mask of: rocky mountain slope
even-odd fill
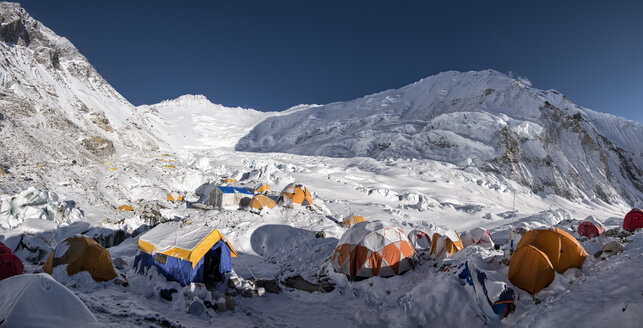
[[[237,144],[236,149],[242,151],[267,152],[280,152],[337,157],[420,158],[451,162],[462,167],[473,166],[511,178],[539,193],[553,193],[571,199],[586,199],[602,202],[625,202],[633,205],[640,204],[643,199],[643,126],[635,122],[583,108],[557,92],[538,90],[498,72],[489,70],[477,72],[446,72],[422,80],[397,90],[389,90],[351,101],[334,103],[301,111],[288,115],[269,118],[257,126]]]
[[[141,117],[136,112],[134,107],[105,81],[82,54],[66,39],[57,35],[32,17],[16,3],[1,2],[0,7],[0,123],[0,164],[4,173],[25,165],[43,165],[47,163],[80,163],[102,160],[114,153],[120,147],[135,149],[157,149],[157,145],[141,127]]]

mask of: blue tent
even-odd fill
[[[200,282],[209,285],[222,280],[224,274],[231,271],[231,257],[236,256],[236,252],[217,230],[209,227],[195,226],[181,226],[171,223],[166,223],[157,226],[140,237],[138,242],[139,252],[136,256],[134,266],[141,274],[153,266],[170,281],[177,281],[183,285],[193,282]]]

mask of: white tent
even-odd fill
[[[96,319],[83,302],[69,290],[55,280],[49,274],[41,273],[39,274],[24,274],[10,277],[0,281],[0,322],[3,327],[87,327],[96,323]]]

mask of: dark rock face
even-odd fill
[[[0,41],[10,44],[28,46],[31,41],[30,36],[22,21],[23,20],[16,20],[6,23],[3,22],[0,28]]]
[[[95,155],[101,157],[105,157],[113,154],[115,150],[114,146],[111,140],[106,139],[96,136],[82,140],[82,145],[88,150]]]

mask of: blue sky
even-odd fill
[[[188,93],[205,95],[215,103],[266,110],[282,110],[301,103],[325,103],[348,100],[391,88],[397,88],[446,70],[460,71],[492,69],[529,79],[536,88],[558,90],[582,106],[643,122],[643,2],[603,1],[589,4],[585,1],[542,1],[525,3],[520,1],[363,1],[119,1],[29,1],[20,1],[31,15],[76,45],[108,82],[135,105],[156,103]]]

